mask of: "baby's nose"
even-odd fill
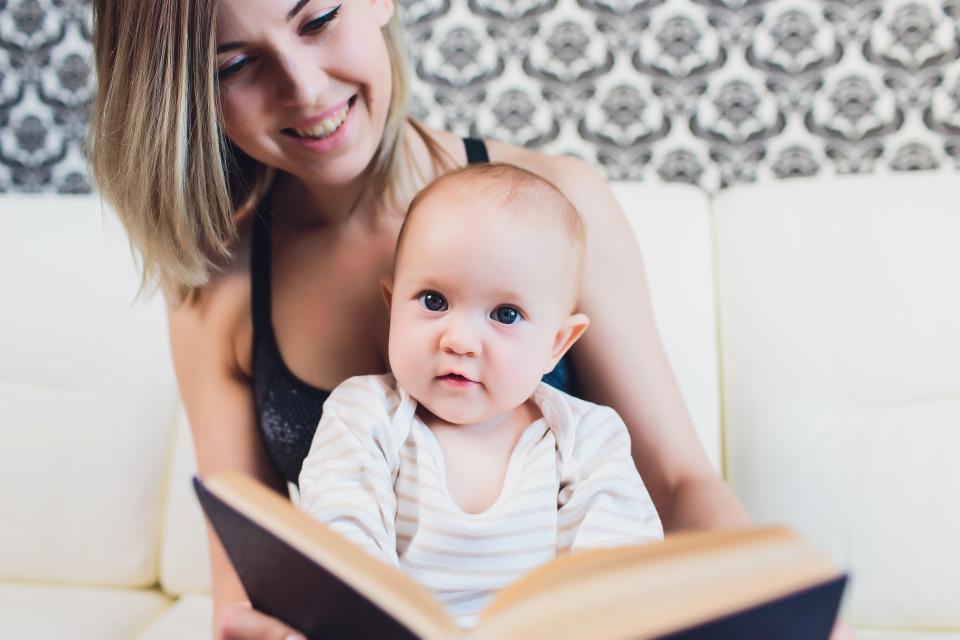
[[[440,346],[442,350],[452,354],[461,355],[474,356],[479,355],[481,349],[480,342],[477,332],[471,328],[469,322],[461,321],[452,321],[441,338]]]

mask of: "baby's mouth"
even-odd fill
[[[439,381],[458,387],[465,387],[477,384],[477,382],[460,374],[454,373],[448,373],[437,377]]]

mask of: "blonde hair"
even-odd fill
[[[470,191],[465,197],[470,201],[483,202],[485,208],[518,216],[538,216],[547,224],[561,226],[571,247],[574,269],[574,304],[579,297],[579,289],[583,271],[586,247],[586,228],[575,206],[552,182],[525,169],[505,163],[494,162],[468,165],[441,175],[418,193],[411,202],[399,233],[394,260],[394,273],[399,260],[404,239],[416,211],[422,203],[437,192],[452,186]]]
[[[96,0],[93,5],[95,58],[98,86],[87,143],[87,153],[98,190],[117,212],[142,263],[144,287],[159,284],[171,299],[179,302],[207,283],[212,274],[231,258],[231,250],[238,236],[238,223],[267,194],[275,171],[246,156],[229,141],[222,131],[216,73],[215,0],[158,0],[148,3]],[[399,151],[404,144],[408,89],[399,9],[382,30],[391,63],[392,95],[382,140],[369,167],[369,192],[395,197]],[[424,138],[435,167],[439,161],[439,145],[415,122],[414,129]]]

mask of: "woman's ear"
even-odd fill
[[[394,0],[372,0],[372,8],[379,27],[383,27],[386,26],[396,10]]]
[[[388,312],[391,310],[392,296],[393,282],[392,277],[388,275],[384,275],[380,281],[380,289],[387,308]]]
[[[551,352],[551,357],[549,365],[544,373],[550,373],[559,361],[573,345],[583,334],[589,326],[589,319],[585,314],[579,313],[573,313],[565,319],[556,333],[553,346]]]

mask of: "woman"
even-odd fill
[[[571,355],[581,396],[616,408],[631,430],[634,459],[667,528],[734,526],[748,522],[742,507],[712,469],[692,427],[656,332],[640,257],[631,230],[603,178],[580,160],[544,155],[502,143],[465,142],[448,133],[425,128],[407,118],[397,10],[392,0],[163,0],[153,3],[123,3],[95,1],[95,40],[99,90],[89,146],[98,187],[117,210],[143,259],[146,282],[159,281],[168,295],[171,340],[176,373],[191,425],[201,475],[239,468],[283,492],[285,481],[295,481],[327,391],[351,375],[386,372],[387,317],[377,283],[391,265],[396,237],[407,204],[418,189],[445,170],[483,157],[524,167],[558,184],[582,214],[589,236],[581,306],[592,320],[591,329]],[[215,537],[211,537],[216,636],[226,638],[285,638],[294,631],[246,606],[244,592]]]

